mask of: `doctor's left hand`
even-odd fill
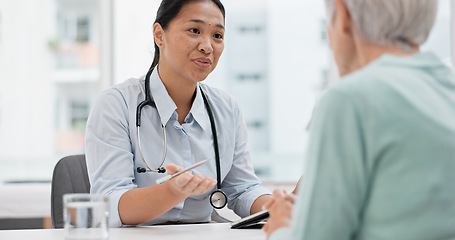
[[[286,193],[286,190],[278,189],[273,192],[274,198],[272,201],[266,203],[263,208],[269,211],[270,216],[262,229],[267,235],[268,239],[272,233],[276,230],[283,227],[290,227],[291,223],[291,215],[295,199],[295,194],[291,193],[291,194]]]
[[[187,197],[191,195],[199,195],[211,190],[216,183],[216,180],[212,179],[213,178],[207,177],[203,178],[200,174],[193,175],[188,172],[186,172],[164,183],[167,187],[169,191],[173,194],[178,197]],[[169,174],[175,173],[182,169],[183,167],[176,165],[171,163],[166,165],[166,168]]]

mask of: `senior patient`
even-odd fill
[[[455,78],[453,72],[433,54],[419,51],[419,46],[425,42],[434,23],[437,7],[437,0],[325,0],[329,20],[328,32],[330,43],[342,80],[330,88],[322,97],[315,111],[310,132],[310,144],[308,150],[308,164],[294,204],[294,196],[279,190],[274,192],[275,200],[265,205],[272,215],[263,229],[271,239],[345,240],[350,239],[388,240],[455,239]]]

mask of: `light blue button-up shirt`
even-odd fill
[[[133,188],[150,186],[165,175],[157,173],[137,173],[136,168],[145,166],[140,153],[136,125],[136,108],[145,98],[144,77],[140,79],[130,79],[102,92],[95,103],[88,119],[86,133],[86,158],[91,187],[91,192],[110,195],[110,213],[109,226],[114,227],[122,226],[118,211],[118,203],[123,193]],[[182,125],[178,121],[177,108],[155,70],[150,77],[150,92],[156,104],[156,109],[149,106],[144,107],[142,111],[140,134],[143,153],[148,165],[152,168],[157,168],[161,161],[164,149],[164,143],[161,123],[166,126],[167,138],[167,156],[164,164],[173,163],[185,167],[207,158],[213,159],[210,162],[192,170],[192,174],[199,174],[217,179],[215,155],[210,120],[203,101],[199,86],[190,112]],[[213,112],[217,131],[220,155],[222,187],[228,198],[228,207],[242,217],[249,215],[252,203],[260,196],[271,193],[262,186],[253,169],[247,145],[247,133],[245,124],[236,101],[225,93],[199,83],[207,97]],[[191,196],[166,213],[146,224],[155,224],[169,221],[190,222],[201,222],[210,221],[212,209],[208,198],[214,189],[202,195]]]

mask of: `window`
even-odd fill
[[[243,115],[249,130],[250,148],[253,151],[264,151],[269,148],[270,144],[269,138],[270,134],[270,122],[268,105],[269,101],[267,95],[270,85],[267,69],[269,59],[269,55],[267,51],[269,31],[267,24],[269,18],[266,6],[256,7],[252,7],[248,6],[249,3],[244,2],[245,6],[249,10],[245,11],[236,4],[229,2],[231,10],[226,20],[227,29],[225,54],[230,55],[232,60],[225,62],[226,71],[222,77],[226,84],[225,90],[237,98],[242,107]],[[255,92],[254,98],[249,94]]]
[[[48,0],[44,3],[31,0],[25,0],[18,3],[8,1],[0,5],[0,48],[0,96],[1,100],[0,117],[0,165],[0,182],[18,180],[50,180],[54,166],[60,157],[71,154],[83,152],[85,123],[92,101],[99,91],[99,60],[98,55],[99,49],[97,23],[98,1],[86,0]],[[19,172],[14,169],[24,169]],[[29,8],[22,8],[25,4]],[[32,42],[29,36],[33,36]]]
[[[71,128],[84,133],[86,124],[90,109],[89,103],[85,101],[72,101],[71,104]]]
[[[227,29],[227,37],[225,51],[227,58],[223,59],[227,69],[224,76],[209,77],[207,83],[212,85],[221,80],[227,82],[224,89],[236,97],[239,101],[248,126],[251,154],[256,173],[264,180],[285,181],[296,181],[301,173],[304,150],[306,143],[306,128],[309,121],[314,103],[320,91],[326,76],[320,73],[328,68],[329,53],[326,42],[321,37],[321,32],[325,33],[325,25],[320,25],[325,13],[322,1],[270,1],[266,4],[262,1],[230,1],[225,3],[226,9],[231,9],[227,13],[226,25]],[[263,29],[260,31],[248,31],[241,36],[234,35],[233,30],[236,24],[247,26],[262,26],[245,28],[246,29]],[[237,69],[246,69],[239,75],[237,83],[231,79],[230,73],[236,70],[235,64],[243,65]]]
[[[88,42],[90,39],[90,18],[86,16],[79,16],[68,9],[64,8],[64,4],[61,8],[61,12],[58,15],[57,21],[58,27],[58,39],[65,42]]]
[[[326,44],[328,40],[327,35],[327,23],[326,19],[322,19],[321,22],[321,42],[325,44]]]
[[[90,36],[89,25],[90,23],[88,18],[86,17],[81,17],[77,19],[76,36],[75,40],[79,42],[87,42],[90,40]]]
[[[56,59],[55,63],[57,68],[61,69],[82,68],[89,68],[98,67],[99,57],[99,49],[96,35],[95,32],[99,34],[99,30],[94,28],[99,20],[98,12],[96,11],[97,1],[83,1],[84,4],[77,4],[78,1],[72,0],[56,0],[57,11],[56,18],[57,36],[51,40],[51,46],[54,51]]]

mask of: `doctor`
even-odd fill
[[[211,195],[215,193],[216,201],[222,201],[223,195],[227,196],[228,207],[242,217],[260,211],[263,204],[272,198],[269,191],[263,187],[253,170],[247,146],[247,133],[245,124],[236,101],[225,93],[201,83],[215,68],[224,48],[225,20],[225,10],[220,0],[163,0],[158,10],[153,29],[155,45],[155,57],[148,75],[139,79],[130,79],[101,93],[96,102],[89,116],[86,133],[86,157],[92,192],[110,195],[110,214],[109,225],[114,228],[124,225],[209,222],[213,208],[210,201]],[[157,179],[207,158],[211,158],[209,162],[162,184],[155,184]],[[148,88],[149,101],[141,108],[137,108],[146,98]],[[162,174],[162,167],[166,166],[167,173]],[[140,129],[136,126],[140,120]]]

